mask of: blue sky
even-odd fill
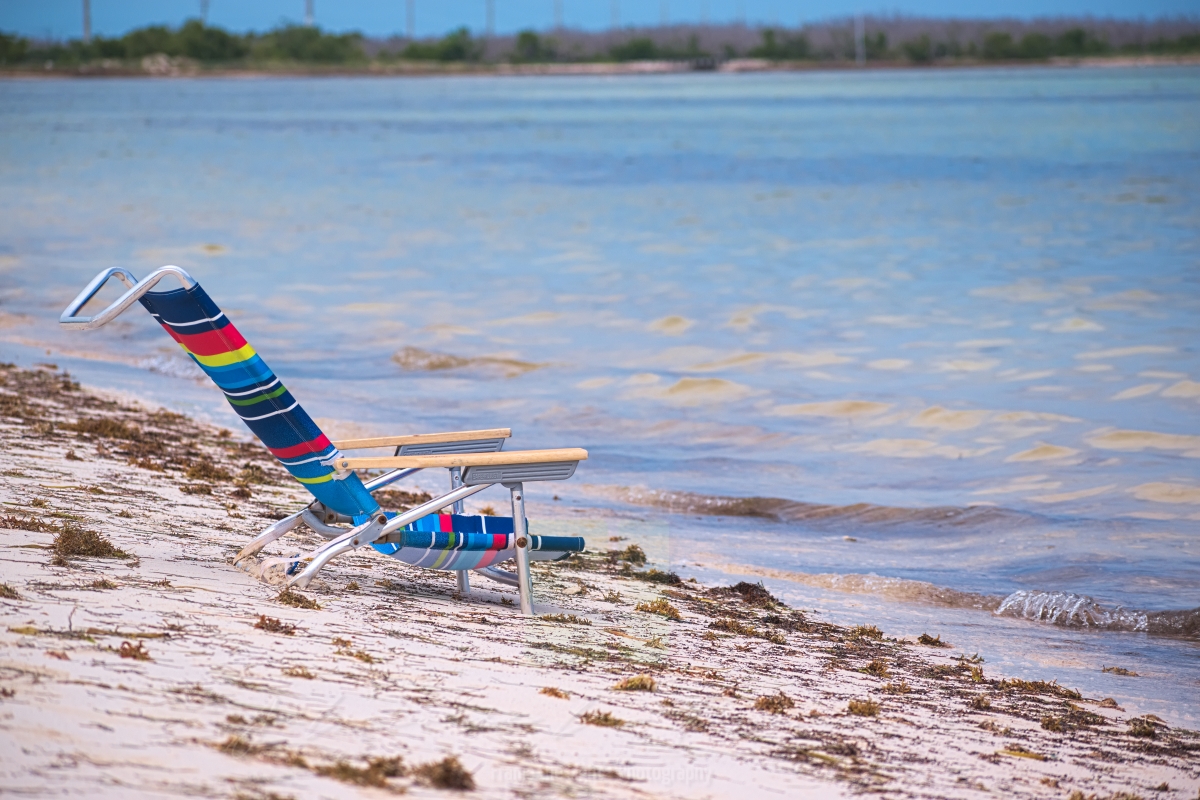
[[[1199,0],[1012,0],[1002,3],[995,0],[890,0],[885,4],[870,0],[670,0],[665,4],[672,22],[732,21],[742,12],[748,21],[789,25],[858,13],[900,13],[912,15],[973,17],[1089,15],[1128,18],[1184,15],[1195,16],[1200,9]],[[81,34],[82,0],[0,0],[0,30],[41,38],[74,38]],[[178,25],[189,17],[199,16],[200,0],[91,0],[94,33],[111,37],[148,24]],[[403,33],[405,26],[405,0],[314,0],[316,21],[322,28],[338,31],[356,30],[373,36]],[[210,0],[209,22],[236,31],[265,30],[286,21],[299,22],[304,18],[304,0]],[[416,0],[417,35],[439,35],[462,24],[480,32],[484,29],[486,0]],[[555,0],[495,0],[497,32],[552,26]],[[561,0],[565,25],[596,30],[610,25],[613,0]],[[663,0],[617,0],[622,25],[653,25],[661,21]]]

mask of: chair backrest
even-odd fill
[[[376,513],[379,507],[358,476],[352,473],[340,477],[330,464],[340,454],[290,393],[202,288],[197,284],[189,288],[163,292],[149,291],[139,301],[224,393],[233,410],[290,473],[320,501],[336,512],[355,517]]]

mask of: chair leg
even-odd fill
[[[308,511],[307,507],[269,526],[238,553],[233,561],[235,565],[245,559],[257,554],[268,544],[282,537],[300,524],[304,513]]]
[[[469,571],[465,570],[456,570],[456,580],[457,592],[460,596],[467,597],[470,593]],[[460,467],[453,467],[449,468],[451,492],[463,486]],[[465,513],[464,502],[460,500],[453,504],[451,513],[461,515]]]
[[[529,616],[534,615],[529,554],[531,544],[527,531],[522,482],[504,485],[510,489],[514,524],[515,549],[519,595],[522,614]]]

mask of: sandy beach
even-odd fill
[[[0,703],[0,793],[24,796],[207,797],[259,798],[471,794],[482,797],[838,797],[870,793],[889,797],[1194,798],[1200,794],[1200,733],[1127,713],[1114,702],[1045,680],[1009,680],[951,642],[896,640],[874,626],[840,627],[780,603],[756,583],[724,587],[679,580],[636,541],[588,541],[588,551],[565,562],[535,565],[536,618],[520,617],[514,590],[477,578],[469,596],[458,596],[451,573],[418,570],[367,551],[333,562],[305,593],[283,594],[231,565],[237,550],[270,520],[303,507],[308,497],[255,441],[182,416],[90,391],[49,366],[27,371],[9,365],[0,370],[0,434],[3,438]],[[539,503],[529,513],[545,531],[569,511]],[[304,531],[267,548],[268,557],[319,541]]]

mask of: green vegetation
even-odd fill
[[[1179,55],[1200,53],[1200,34],[1184,34],[1175,39],[1160,38],[1146,44],[1116,47],[1083,27],[1074,27],[1054,36],[1039,32],[1031,32],[1018,39],[1008,32],[985,33],[981,42],[960,42],[953,39],[939,40],[926,33],[900,43],[898,47],[890,47],[886,33],[880,31],[864,35],[865,55],[868,61],[906,61],[916,64],[962,59],[978,61],[1043,61],[1055,58],[1072,58],[1113,55]],[[854,57],[853,43],[847,40],[842,52],[818,50],[810,46],[808,39],[803,33],[789,34],[768,28],[761,33],[762,43],[747,54],[759,58],[790,61],[809,60],[823,61]]]
[[[400,55],[403,58],[411,60],[451,62],[478,61],[482,55],[482,46],[472,38],[467,28],[461,27],[433,43],[413,42],[407,45]]]
[[[616,46],[610,48],[609,54],[614,60],[619,61],[650,60],[658,57],[658,49],[653,40],[647,37],[638,37]]]
[[[541,37],[533,30],[522,30],[517,36],[514,48],[510,58],[513,63],[527,63],[550,62],[557,60],[557,48],[554,40]]]
[[[24,60],[28,51],[28,40],[14,35],[5,34],[0,31],[0,65],[15,64]]]
[[[367,61],[360,34],[354,33],[336,35],[322,32],[319,28],[293,25],[281,27],[263,34],[235,34],[193,19],[174,30],[165,26],[151,26],[135,30],[117,38],[95,37],[89,42],[75,40],[64,43],[36,44],[12,35],[0,34],[0,64],[11,65],[21,63],[41,64],[47,62],[67,66],[105,60],[138,61],[148,56],[161,54],[174,58],[184,58],[203,63],[245,63],[286,62],[328,64],[344,64]]]
[[[532,30],[522,30],[514,37],[476,38],[463,26],[438,39],[406,40],[397,45],[367,40],[359,33],[334,34],[309,26],[287,25],[262,33],[234,33],[193,18],[177,28],[158,25],[137,29],[117,38],[98,36],[89,41],[39,42],[0,31],[0,69],[143,71],[160,73],[207,68],[273,69],[305,66],[363,70],[408,62],[443,64],[669,61],[691,62],[695,68],[711,68],[717,59],[749,57],[792,63],[847,62],[860,54],[849,25],[840,19],[790,30],[772,27],[753,32],[743,28],[645,29],[618,34],[560,31],[552,38]],[[918,65],[961,62],[1043,62],[1051,59],[1132,55],[1173,56],[1200,54],[1200,34],[1189,21],[1131,23],[1123,28],[1084,19],[1064,30],[1061,22],[1036,23],[1015,34],[998,23],[978,22],[963,28],[954,20],[929,20],[915,31],[911,23],[898,28],[893,21],[868,19],[861,50],[867,61]]]
[[[768,28],[762,32],[762,44],[750,51],[749,56],[774,60],[796,60],[807,59],[812,56],[808,40],[803,34],[792,36],[778,33],[776,30]]]
[[[620,62],[658,60],[691,60],[709,58],[711,55],[699,48],[697,36],[693,35],[688,38],[686,45],[681,47],[656,43],[652,38],[643,36],[634,38],[610,48],[608,52],[609,59],[600,59]]]

